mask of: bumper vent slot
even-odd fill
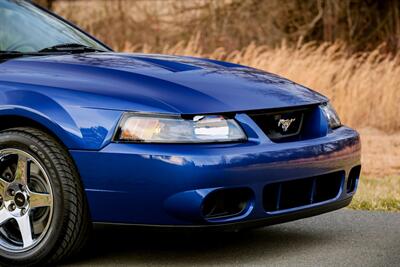
[[[344,171],[313,177],[284,182],[269,184],[264,187],[263,196],[263,202],[265,211],[270,212],[274,212],[294,208],[305,206],[333,199],[340,193],[344,177]]]

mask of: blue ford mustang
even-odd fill
[[[31,265],[56,262],[77,252],[85,242],[92,223],[107,223],[175,227],[208,227],[234,229],[262,226],[293,220],[342,208],[349,204],[355,192],[360,172],[360,137],[354,130],[342,125],[335,111],[324,96],[284,78],[252,68],[225,62],[189,57],[116,53],[100,42],[62,19],[26,1],[0,0],[0,256],[2,265]]]

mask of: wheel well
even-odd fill
[[[31,127],[42,131],[50,135],[51,136],[61,145],[67,150],[68,150],[66,145],[65,144],[56,134],[46,127],[38,122],[28,118],[20,116],[8,115],[6,116],[0,116],[0,131],[2,131],[13,128],[20,127]]]

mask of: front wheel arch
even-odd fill
[[[0,116],[0,132],[11,129],[18,128],[32,128],[41,131],[45,133],[51,137],[60,145],[61,145],[64,150],[70,158],[79,176],[81,177],[78,167],[69,151],[67,146],[60,137],[47,127],[44,125],[32,119],[23,116],[9,115],[4,116]],[[80,178],[81,184],[83,184],[83,180]]]
[[[41,123],[40,123],[33,119],[25,116],[15,115],[0,115],[0,131],[2,131],[14,128],[25,127],[35,128],[36,129],[44,132],[51,136],[53,138],[66,149],[68,149],[67,143],[58,135],[52,130],[47,126]]]
[[[30,251],[23,252],[19,252],[15,255],[2,249],[0,260],[1,265],[12,266],[22,265],[25,266],[35,265],[41,263],[46,263],[50,264],[74,254],[78,252],[85,243],[89,235],[90,227],[90,213],[88,209],[87,201],[79,175],[67,150],[48,134],[35,128],[25,127],[20,127],[0,131],[0,148],[4,150],[9,149],[16,149],[30,153],[47,168],[48,173],[53,181],[50,183],[54,186],[53,196],[57,196],[57,202],[55,202],[59,209],[53,213],[57,215],[56,225],[61,226],[52,232],[56,233],[53,241],[50,235],[41,246],[39,245]],[[16,182],[11,179],[9,184]],[[31,192],[29,187],[28,192]]]

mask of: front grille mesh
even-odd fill
[[[274,142],[287,142],[304,140],[323,136],[326,132],[322,131],[320,126],[321,122],[321,113],[317,105],[311,107],[274,111],[269,111],[258,113],[250,113],[249,115],[269,138]]]

